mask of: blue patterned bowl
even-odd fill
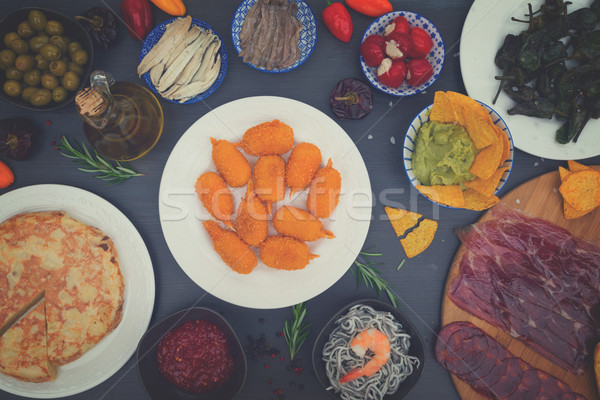
[[[387,94],[400,97],[409,96],[421,92],[431,85],[439,76],[443,67],[445,56],[445,52],[444,43],[439,31],[429,20],[418,14],[406,11],[393,11],[378,18],[368,27],[361,40],[361,44],[369,36],[373,34],[383,34],[385,27],[397,17],[402,16],[406,18],[411,27],[419,27],[425,30],[429,35],[433,41],[433,45],[432,49],[426,58],[430,63],[434,70],[432,77],[426,82],[419,86],[413,87],[404,82],[400,87],[394,88],[384,85],[377,80],[377,67],[369,67],[364,61],[359,51],[359,57],[362,71],[371,84],[379,90]]]
[[[406,174],[414,189],[418,191],[415,186],[422,184],[414,174],[412,167],[412,158],[415,147],[417,134],[422,124],[429,121],[429,115],[433,105],[429,105],[420,112],[412,121],[408,129],[404,140],[403,151],[403,157]],[[495,195],[501,190],[508,178],[512,170],[514,154],[514,145],[511,133],[505,122],[496,111],[482,102],[478,101],[488,112],[494,124],[504,132],[508,137],[510,145],[509,155],[502,167],[509,167],[503,174],[494,192]],[[438,203],[425,196],[424,197],[433,203],[448,208],[455,208]]]
[[[313,12],[308,4],[302,0],[290,0],[297,3],[298,7],[298,12],[297,16],[303,26],[303,28],[300,34],[299,45],[301,52],[300,58],[295,63],[288,67],[283,69],[267,69],[263,67],[258,67],[250,63],[246,63],[256,70],[271,73],[278,73],[287,72],[295,69],[304,63],[312,53],[316,45],[318,32],[317,21]],[[258,0],[244,0],[237,9],[234,15],[232,22],[231,34],[234,47],[238,54],[242,51],[240,44],[240,34],[244,20],[249,10]]]
[[[227,68],[227,53],[224,42],[215,30],[211,28],[211,26],[200,20],[192,18],[192,25],[196,25],[211,32],[218,37],[221,42],[219,53],[221,57],[221,66],[217,78],[210,88],[194,97],[182,103],[176,100],[168,99],[162,96],[151,81],[149,72],[143,73],[143,78],[150,89],[156,94],[168,101],[178,104],[188,104],[195,103],[207,97],[217,89],[221,83],[225,75]],[[164,33],[167,25],[175,20],[177,18],[172,18],[157,25],[147,36],[143,44],[140,55],[140,61],[142,60],[160,39]]]

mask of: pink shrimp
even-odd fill
[[[350,347],[354,353],[360,357],[364,357],[367,350],[373,351],[374,355],[363,367],[356,368],[350,371],[338,380],[341,384],[358,378],[362,376],[371,376],[381,369],[390,358],[390,343],[388,337],[376,328],[371,328],[361,332],[353,338],[350,343]]]

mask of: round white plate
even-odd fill
[[[533,155],[545,158],[558,160],[581,159],[600,155],[600,143],[597,139],[596,131],[600,128],[600,120],[590,119],[576,143],[560,144],[555,141],[555,131],[563,124],[555,119],[551,120],[518,115],[512,116],[508,115],[507,110],[516,104],[505,93],[501,93],[496,104],[491,104],[500,83],[494,77],[503,73],[494,63],[494,58],[508,33],[517,34],[526,28],[526,24],[510,21],[511,17],[524,18],[524,14],[528,12],[528,0],[475,0],[468,14],[462,31],[460,49],[460,61],[462,77],[469,96],[492,106],[510,127],[515,147]],[[588,5],[591,1],[574,0],[572,5],[568,7],[569,12]],[[532,0],[533,11],[538,9],[543,0]]]
[[[94,194],[78,188],[68,186],[47,184],[31,186],[17,189],[0,196],[0,222],[16,214],[27,212],[57,210],[65,211],[72,217],[84,223],[96,227],[106,233],[116,245],[125,286],[122,321],[114,330],[80,358],[71,363],[58,367],[58,375],[55,381],[40,383],[28,383],[0,374],[0,389],[14,394],[35,398],[55,398],[73,395],[89,389],[103,382],[117,372],[135,352],[139,341],[147,329],[153,310],[155,294],[154,274],[151,260],[143,239],[134,226],[121,211],[104,199]]]
[[[195,122],[179,140],[166,163],[160,186],[159,208],[161,224],[166,241],[175,259],[187,275],[207,292],[229,303],[251,308],[266,309],[286,307],[308,300],[328,289],[347,271],[363,246],[370,225],[372,196],[368,173],[359,151],[345,131],[324,113],[304,103],[281,97],[262,96],[245,98],[228,103],[213,110]],[[215,168],[211,156],[210,136],[238,143],[247,129],[272,119],[279,119],[293,128],[295,143],[310,142],[321,148],[324,166],[329,157],[343,179],[339,204],[330,217],[323,221],[325,227],[337,236],[333,239],[322,239],[308,243],[312,253],[320,255],[302,270],[292,271],[278,270],[264,266],[260,261],[252,273],[245,276],[232,271],[214,250],[210,239],[201,222],[211,218],[195,194],[194,185],[199,175]],[[305,207],[306,191],[299,193],[290,203],[288,190],[285,202],[275,203],[274,210],[283,203]],[[245,186],[232,191],[236,200],[236,211],[241,197],[245,192]],[[252,163],[257,159],[248,157]]]

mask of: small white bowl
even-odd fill
[[[359,58],[362,71],[371,84],[379,90],[387,94],[400,97],[410,96],[421,92],[434,83],[441,73],[444,64],[445,56],[444,42],[438,29],[428,20],[419,14],[407,11],[394,11],[383,15],[372,22],[365,32],[361,40],[361,44],[369,36],[373,34],[383,34],[385,27],[397,17],[402,16],[406,18],[411,27],[418,27],[424,29],[429,35],[433,42],[433,46],[429,54],[425,58],[429,61],[433,68],[433,74],[429,80],[421,85],[416,87],[412,87],[405,82],[398,88],[394,88],[381,84],[377,78],[377,67],[369,67],[364,61],[359,51]]]
[[[429,116],[433,103],[422,110],[412,121],[406,133],[403,148],[403,157],[406,174],[412,186],[418,191],[416,186],[421,184],[414,174],[412,167],[412,157],[415,147],[417,134],[422,124],[429,121]],[[510,147],[509,156],[502,166],[508,168],[503,174],[494,192],[495,195],[501,190],[508,178],[512,170],[514,154],[514,145],[511,133],[504,120],[490,107],[482,102],[478,101],[488,112],[494,124],[504,132],[509,138]],[[425,195],[424,197],[433,203],[448,208],[458,208],[452,207],[435,202]]]

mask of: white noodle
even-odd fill
[[[407,355],[410,344],[410,336],[405,332],[400,323],[395,320],[391,313],[376,311],[371,307],[359,304],[351,308],[348,313],[341,317],[336,323],[338,325],[330,335],[329,341],[324,344],[322,358],[325,363],[325,369],[331,385],[327,390],[333,390],[341,396],[343,400],[371,400],[382,399],[384,395],[396,393],[401,383],[421,364],[418,357]],[[369,357],[358,357],[350,348],[349,343],[357,334],[369,328],[376,328],[387,336],[391,344],[390,358],[386,364],[377,372],[369,377],[363,377],[341,384],[337,381],[348,372],[356,368],[361,367],[368,361]]]

